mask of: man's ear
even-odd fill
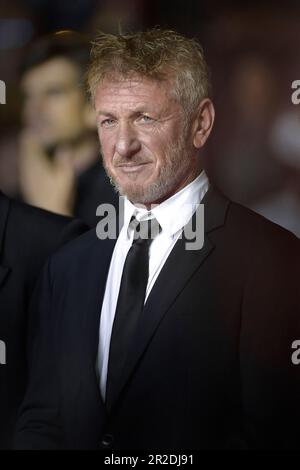
[[[95,130],[97,126],[96,125],[96,113],[95,109],[89,101],[87,101],[85,105],[84,112],[84,119],[86,127],[91,130]]]
[[[196,148],[199,149],[204,145],[212,129],[214,121],[215,113],[214,107],[212,101],[208,98],[204,98],[200,103],[196,112],[193,127],[193,143]]]

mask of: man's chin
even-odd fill
[[[120,195],[125,196],[133,203],[148,206],[152,204],[157,204],[161,199],[165,199],[163,198],[164,192],[163,188],[159,188],[158,186],[153,184],[151,186],[148,182],[148,185],[144,184],[135,184],[123,186],[117,186],[117,189]]]
[[[164,189],[158,180],[154,181],[153,180],[149,181],[149,178],[137,178],[131,179],[119,177],[113,176],[108,172],[107,173],[112,184],[120,195],[126,197],[133,203],[146,205],[150,204],[163,196]]]
[[[117,188],[120,194],[120,195],[125,196],[132,202],[137,203],[144,203],[145,197],[147,193],[147,188],[145,188],[145,186],[138,184],[133,184],[131,185],[117,185]]]

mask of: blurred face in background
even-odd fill
[[[79,81],[79,70],[77,65],[68,60],[63,58],[55,58],[36,66],[29,70],[23,75],[21,85],[24,96],[23,113],[23,120],[25,128],[33,134],[44,148],[53,147],[60,145],[76,143],[85,134],[94,127],[94,117],[92,109],[86,98],[84,91]]]

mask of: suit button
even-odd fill
[[[100,445],[101,448],[104,449],[110,449],[112,447],[113,441],[113,436],[110,434],[105,434],[102,439]]]

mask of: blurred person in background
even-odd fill
[[[99,153],[94,112],[85,91],[84,80],[85,72],[89,59],[89,43],[78,34],[73,32],[61,32],[41,39],[33,44],[29,50],[22,65],[21,87],[24,96],[23,109],[24,126],[20,140],[20,153],[19,166],[20,186],[22,198],[30,204],[61,214],[78,216],[92,227],[97,224],[96,209],[100,203],[117,204],[118,199],[103,169]]]
[[[48,256],[63,244],[76,237],[89,228],[78,221],[17,202],[9,198],[0,191],[0,339],[5,345],[6,352],[4,360],[0,362],[0,449],[9,449],[11,446],[17,411],[24,394],[27,380],[27,355],[28,339],[27,335],[30,323],[29,306],[32,292],[39,273]]]
[[[274,150],[271,146],[268,137],[273,126],[277,110],[277,84],[273,67],[266,57],[253,52],[242,55],[235,59],[230,81],[225,90],[220,87],[218,105],[220,116],[213,146],[213,152],[214,166],[213,171],[216,182],[232,199],[248,206],[255,200],[276,189],[281,178],[279,166],[274,159]]]
[[[271,193],[255,202],[252,207],[256,211],[269,219],[294,233],[300,239],[300,113],[299,108],[295,107],[295,109],[285,111],[278,115],[271,132],[269,141],[272,148],[273,148],[275,160],[282,166],[282,183],[280,189]]]

